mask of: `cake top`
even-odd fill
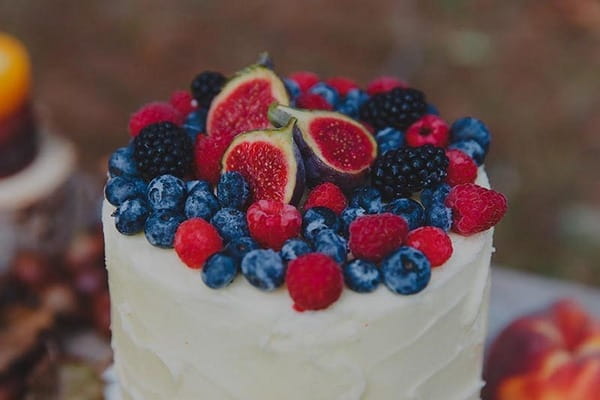
[[[7,117],[14,112],[28,99],[31,85],[31,67],[28,53],[24,45],[17,39],[7,34],[0,32],[0,121]]]
[[[217,72],[205,71],[192,81],[190,90],[175,91],[168,102],[148,103],[132,115],[129,124],[130,144],[115,151],[109,159],[109,180],[105,190],[106,200],[116,207],[113,214],[117,230],[127,236],[143,232],[151,245],[176,251],[184,267],[201,270],[203,282],[212,289],[225,289],[241,271],[248,283],[264,291],[278,290],[285,283],[297,311],[325,309],[339,298],[344,288],[368,294],[382,284],[398,295],[413,295],[423,290],[430,281],[432,268],[442,267],[454,252],[449,232],[467,236],[490,229],[502,219],[507,207],[504,195],[474,184],[490,145],[490,132],[481,121],[467,116],[449,126],[423,93],[396,78],[385,76],[374,79],[364,90],[348,78],[338,77],[322,80],[312,72],[297,72],[282,80],[274,71],[269,57],[261,57],[260,61],[229,78]]]

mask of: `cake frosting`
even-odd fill
[[[346,290],[338,301],[324,312],[295,312],[285,289],[267,293],[259,292],[242,279],[235,280],[225,291],[215,291],[204,286],[198,272],[182,266],[174,251],[152,247],[142,235],[124,237],[115,228],[111,217],[114,207],[105,201],[103,217],[112,307],[112,344],[115,351],[115,364],[122,400],[196,399],[201,398],[232,400],[304,399],[325,400],[456,400],[479,399],[483,345],[486,330],[493,229],[470,236],[450,234],[455,252],[443,267],[434,269],[430,285],[415,296],[398,296],[382,287],[367,295]],[[481,168],[477,183],[488,187],[487,177]]]

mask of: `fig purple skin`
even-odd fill
[[[285,106],[274,104],[269,108],[269,118],[274,125],[279,126],[287,124],[292,117],[299,121],[294,129],[294,139],[304,159],[307,183],[311,187],[326,181],[334,183],[347,192],[365,183],[369,174],[369,167],[375,159],[377,154],[377,145],[375,140],[365,128],[357,122],[341,114],[332,112],[298,110]],[[366,161],[357,169],[337,167],[333,165],[333,160],[327,161],[323,151],[315,148],[319,146],[312,136],[314,132],[308,132],[314,118],[325,118],[338,121],[342,124],[351,124],[355,134],[360,133],[363,146],[366,142],[369,151],[365,151],[363,155]]]

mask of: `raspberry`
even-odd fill
[[[192,103],[193,99],[191,95],[188,91],[184,90],[178,90],[173,92],[170,98],[169,103],[177,110],[183,115],[186,116],[195,109],[194,105]]]
[[[477,165],[473,159],[462,151],[455,149],[446,150],[446,155],[449,160],[449,165],[447,171],[446,181],[449,185],[454,186],[467,183],[473,183],[477,176]]]
[[[219,180],[221,169],[221,163],[222,157],[230,143],[230,139],[223,137],[209,136],[199,135],[195,147],[196,171],[196,178],[204,180],[216,185]]]
[[[306,92],[314,85],[319,82],[319,77],[315,73],[306,71],[299,71],[291,74],[289,77],[292,80],[296,82],[302,92]]]
[[[293,260],[289,263],[286,275],[286,282],[289,293],[294,302],[294,309],[301,312],[307,310],[316,310],[325,309],[339,299],[343,290],[344,283],[342,270],[334,260],[327,256],[321,253],[311,253],[299,257]]]
[[[181,223],[176,231],[174,243],[175,250],[181,260],[191,269],[201,269],[208,258],[222,249],[223,245],[222,240],[217,231],[210,223],[200,218],[194,218]]]
[[[346,96],[350,90],[359,88],[358,87],[357,83],[350,79],[345,77],[334,77],[324,81],[329,85],[336,89],[341,96]]]
[[[394,77],[390,76],[381,76],[373,80],[368,84],[367,89],[368,94],[373,95],[380,93],[389,91],[395,88],[406,88],[408,87],[407,83]]]
[[[262,246],[280,250],[284,243],[290,238],[297,237],[300,233],[302,222],[302,218],[299,212],[294,206],[277,201],[271,200],[260,200],[250,206],[247,212],[247,217],[248,226],[251,236]]]
[[[451,256],[453,252],[453,247],[450,237],[442,229],[431,226],[425,226],[409,232],[405,244],[416,249],[421,251],[427,258],[430,262],[432,267],[442,266]]]
[[[453,217],[453,221],[452,230],[463,235],[469,235],[487,230],[498,223],[502,218],[507,210],[507,201],[504,195],[495,191],[473,184],[472,183],[458,185],[453,187],[445,201],[446,206],[452,209]]]
[[[130,117],[129,124],[129,132],[132,137],[136,137],[143,128],[151,124],[159,122],[171,122],[176,125],[181,125],[183,122],[183,115],[170,104],[161,102],[152,102],[143,106]]]
[[[300,108],[312,110],[333,110],[332,105],[322,96],[318,94],[312,93],[301,93],[296,100],[296,106]]]
[[[449,128],[445,121],[435,115],[428,114],[424,116],[409,127],[405,137],[408,146],[417,147],[429,144],[439,147],[445,147],[448,145],[449,135]]]
[[[360,217],[350,224],[349,248],[355,257],[375,262],[379,262],[387,255],[401,246],[408,232],[408,225],[404,218],[390,213],[385,213],[377,215],[368,215]]]
[[[339,187],[332,183],[326,182],[312,189],[307,198],[304,208],[306,210],[313,207],[325,207],[330,209],[339,215],[347,206],[347,199]]]

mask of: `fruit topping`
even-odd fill
[[[382,76],[372,80],[367,87],[367,91],[369,95],[375,95],[381,93],[387,92],[393,89],[398,88],[406,88],[409,86],[404,82],[396,77],[388,76]]]
[[[241,133],[256,130],[273,128],[267,117],[267,112],[270,105],[275,102],[288,105],[289,100],[284,84],[274,72],[262,66],[256,65],[247,68],[239,73],[232,79],[228,81],[220,92],[213,100],[208,113],[206,127],[208,136],[225,137],[230,140]]]
[[[200,218],[193,218],[182,223],[176,231],[175,240],[175,250],[180,259],[190,268],[195,269],[199,269],[203,267],[207,259],[222,249],[223,244],[222,240],[217,231],[210,223]]]
[[[406,132],[406,141],[408,146],[415,147],[422,146],[426,144],[430,144],[437,147],[445,147],[448,145],[449,135],[449,128],[446,122],[437,116],[433,115],[426,115],[411,125]]]
[[[228,207],[241,209],[245,207],[250,195],[250,187],[242,175],[236,171],[232,171],[222,174],[216,189],[217,197],[222,207]]]
[[[337,90],[338,94],[342,96],[346,96],[351,90],[359,88],[357,83],[351,79],[346,77],[332,77],[325,81],[328,85]]]
[[[313,252],[313,250],[310,244],[303,240],[298,238],[293,238],[286,241],[280,251],[280,255],[285,263],[287,263],[305,254]]]
[[[279,254],[271,249],[258,249],[251,251],[245,255],[242,261],[241,266],[242,273],[249,283],[258,288],[265,291],[272,291],[281,286],[284,282],[286,270],[285,266]]]
[[[314,207],[307,210],[304,214],[302,225],[302,233],[305,239],[314,242],[317,235],[321,230],[330,229],[337,233],[340,230],[341,226],[340,220],[332,210],[324,207]]]
[[[136,137],[147,126],[161,122],[169,122],[178,126],[183,123],[183,115],[169,103],[157,102],[152,102],[143,106],[130,117],[129,124],[129,132],[132,137]]]
[[[147,196],[150,206],[155,210],[179,210],[183,208],[186,200],[187,189],[185,183],[180,179],[171,175],[162,175],[153,179],[148,185]]]
[[[202,269],[201,276],[204,283],[209,287],[213,289],[221,289],[231,284],[239,272],[239,267],[237,262],[231,257],[222,253],[216,253],[207,260]]]
[[[380,266],[383,280],[388,289],[395,293],[405,295],[415,294],[423,290],[428,284],[431,278],[431,266],[429,261],[424,254],[420,251],[411,247],[403,246],[384,259]]]
[[[289,77],[289,79],[295,82],[299,87],[301,92],[305,92],[309,90],[313,86],[318,83],[320,79],[319,79],[318,75],[312,72],[304,71],[297,71],[299,72],[292,73]]]
[[[340,100],[340,94],[336,89],[324,82],[319,82],[309,89],[308,93],[316,94],[322,96],[330,106],[329,109],[332,109],[336,107]]]
[[[377,130],[383,129],[387,127],[391,127],[404,130],[423,116],[426,112],[427,104],[423,93],[415,89],[395,88],[389,91],[377,94],[364,103],[360,109],[360,118],[371,125]]]
[[[265,247],[271,248],[279,251],[287,240],[299,235],[302,223],[302,217],[298,210],[293,206],[280,201],[270,200],[260,200],[248,207],[247,216],[247,221],[249,230],[252,237],[260,244]]]
[[[320,94],[307,92],[308,93],[301,93],[295,100],[295,105],[299,108],[310,110],[325,110],[329,111],[333,110],[333,106]]]
[[[237,263],[241,263],[242,260],[246,254],[253,250],[261,248],[255,240],[248,236],[243,236],[232,240],[225,246],[224,252],[225,254],[233,258]]]
[[[146,221],[144,231],[146,238],[151,245],[163,248],[172,248],[176,232],[179,226],[185,219],[185,217],[177,211],[171,210],[156,210]]]
[[[367,215],[367,211],[360,207],[347,207],[342,213],[340,217],[342,224],[342,231],[345,236],[348,237],[350,224],[359,217],[362,216]]]
[[[289,293],[294,303],[294,309],[301,312],[307,310],[316,310],[325,309],[339,299],[343,290],[343,277],[342,270],[334,260],[324,254],[318,253],[311,253],[298,257],[289,263],[286,275],[286,281]]]
[[[378,144],[378,149],[380,155],[390,150],[396,150],[404,146],[405,142],[405,136],[403,132],[394,128],[389,127],[383,129],[376,132],[375,137]]]
[[[404,218],[408,224],[409,230],[415,229],[423,225],[424,221],[424,214],[425,214],[423,206],[418,202],[414,200],[406,198],[400,198],[389,203],[384,207],[384,211],[398,215]]]
[[[169,104],[175,108],[181,115],[186,116],[194,110],[193,99],[189,91],[184,90],[178,90],[173,92],[169,100]]]
[[[127,235],[133,235],[143,231],[147,219],[150,213],[150,208],[144,200],[140,198],[134,198],[129,200],[125,200],[115,211],[113,215],[115,218],[115,226],[120,233]]]
[[[402,245],[408,232],[408,225],[405,219],[394,214],[388,213],[363,216],[358,218],[350,224],[349,231],[349,246],[350,250],[355,257],[364,259],[369,261],[378,262]]]
[[[314,239],[315,251],[326,255],[330,257],[339,264],[341,264],[346,261],[348,250],[347,240],[343,238],[334,231],[330,229],[323,229],[317,233]]]
[[[447,171],[446,181],[449,185],[454,186],[467,183],[473,183],[477,177],[478,170],[477,169],[477,165],[474,160],[462,151],[455,149],[446,150],[446,155],[449,160],[449,165]]]
[[[462,184],[453,187],[445,201],[446,206],[452,208],[453,218],[452,230],[463,235],[469,235],[487,230],[497,224],[503,217],[507,209],[507,201],[504,195],[498,192],[473,184]]]
[[[309,192],[307,199],[304,205],[304,210],[314,207],[325,207],[330,209],[339,215],[347,206],[347,200],[344,194],[339,187],[332,183],[327,182],[317,186]]]
[[[226,137],[209,136],[201,135],[197,139],[194,152],[195,156],[195,172],[197,178],[208,181],[212,184],[217,184],[220,177],[221,167],[221,161],[223,156],[231,141]]]
[[[111,155],[108,162],[108,170],[111,177],[119,176],[123,175],[132,176],[138,175],[137,165],[133,159],[133,150],[132,146],[118,148],[115,152],[114,151]]]
[[[222,208],[221,210],[217,211],[210,221],[211,223],[217,230],[225,242],[227,242],[245,236],[249,236],[249,233],[245,214],[240,210],[232,208]]]
[[[190,188],[188,196],[185,202],[184,210],[187,218],[201,218],[209,221],[220,208],[219,202],[208,185],[198,184]]]
[[[300,153],[294,142],[293,135],[295,124],[292,120],[288,125],[280,129],[256,131],[245,133],[235,138],[224,154],[222,164],[224,173],[230,171],[237,171],[245,178],[250,187],[250,201],[254,202],[262,199],[279,201],[287,203],[297,203],[302,195],[304,188],[304,167]]]
[[[375,140],[362,124],[340,113],[324,111],[306,111],[280,105],[270,107],[269,116],[274,123],[280,126],[288,124],[290,119],[296,118],[299,130],[295,131],[295,138],[305,160],[307,179],[314,185],[324,181],[333,182],[345,190],[356,187],[363,183],[367,175],[369,168],[377,155],[377,145]]]
[[[416,229],[409,232],[406,241],[406,245],[414,248],[422,252],[430,262],[432,267],[438,267],[445,263],[451,256],[453,252],[453,248],[451,240],[444,230],[436,227],[429,226]]]
[[[363,209],[370,214],[375,214],[381,212],[383,205],[382,200],[382,196],[379,190],[371,186],[363,186],[355,189],[350,200],[350,207],[359,207]]]
[[[381,281],[381,273],[379,268],[373,263],[365,260],[355,259],[343,265],[343,273],[346,286],[355,292],[366,293],[374,291],[379,285]]]
[[[147,185],[139,179],[135,179],[134,177],[120,176],[115,176],[117,177],[110,178],[107,183],[105,189],[105,197],[113,206],[118,206],[127,200],[135,198],[145,198]]]
[[[489,150],[489,146],[491,141],[491,135],[489,130],[483,122],[473,117],[465,117],[454,121],[450,129],[451,142],[456,142],[468,140],[473,140],[481,146],[485,153]]]
[[[197,101],[199,106],[207,108],[211,105],[212,100],[220,93],[227,79],[219,72],[205,71],[196,76],[190,85],[193,98]]]
[[[446,156],[444,149],[428,145],[415,148],[403,148],[396,150],[388,151],[377,159],[372,171],[372,185],[380,190],[386,199],[392,199],[400,197],[408,197],[424,188],[436,185],[442,182],[446,177],[449,160]]]
[[[148,181],[160,175],[169,174],[181,178],[188,176],[192,172],[193,164],[193,145],[191,140],[184,130],[170,122],[157,122],[143,128],[133,142],[134,151],[133,155],[137,168],[143,179]]]

